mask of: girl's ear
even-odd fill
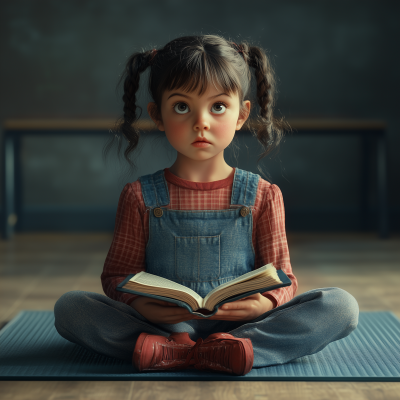
[[[236,130],[240,130],[248,118],[249,117],[251,104],[250,101],[246,100],[247,101],[244,101],[240,111],[236,126]]]
[[[161,117],[160,113],[156,104],[157,103],[151,102],[149,102],[147,106],[147,109],[148,113],[155,124],[160,131],[164,131],[165,130],[164,127]]]

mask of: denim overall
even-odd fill
[[[196,292],[203,298],[212,290],[222,284],[230,281],[254,269],[255,254],[252,242],[253,221],[251,208],[255,201],[259,176],[236,168],[233,183],[230,209],[219,210],[172,210],[165,207],[170,203],[167,183],[165,179],[163,170],[140,178],[144,202],[150,213],[149,218],[149,238],[146,250],[146,272],[163,277],[188,287]]]
[[[310,290],[250,321],[195,319],[173,324],[153,324],[130,306],[98,293],[75,291],[65,293],[57,302],[54,309],[56,330],[66,339],[103,355],[131,360],[137,338],[143,332],[169,337],[172,332],[188,332],[191,339],[195,341],[201,336],[204,340],[212,333],[225,332],[240,338],[251,338],[254,352],[253,368],[285,363],[299,357],[318,352],[331,342],[345,337],[356,328],[358,320],[358,303],[351,294],[339,288],[330,287]],[[140,178],[144,201],[150,213],[149,224],[149,239],[146,249],[146,271],[167,278],[190,288],[203,297],[217,286],[254,269],[255,252],[252,243],[253,220],[252,215],[259,180],[259,176],[236,168],[233,185],[230,208],[216,211],[192,210],[172,210],[165,207],[170,203],[167,183],[162,170]]]

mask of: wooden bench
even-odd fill
[[[21,215],[22,206],[21,141],[22,136],[63,134],[68,135],[97,135],[101,132],[107,133],[115,125],[115,120],[105,119],[20,119],[18,120],[6,120],[3,125],[3,142],[2,151],[3,169],[2,192],[2,217],[1,226],[3,239],[7,239],[12,236],[18,219]],[[376,185],[378,197],[378,229],[379,237],[384,238],[388,237],[387,175],[386,170],[387,157],[386,134],[386,124],[381,121],[359,120],[332,120],[300,119],[288,121],[294,131],[294,135],[302,134],[331,135],[359,135],[361,139],[361,187],[360,214],[366,218],[361,218],[362,222],[367,218],[369,203],[368,198],[371,168],[368,162],[371,151],[376,151],[376,163],[375,167],[377,179]],[[139,123],[139,129],[150,131],[155,130],[154,124],[150,121],[144,120]],[[375,139],[375,146],[370,146],[371,139]],[[254,124],[250,122],[247,128]]]

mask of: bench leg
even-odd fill
[[[3,168],[2,193],[2,235],[3,239],[10,239],[14,231],[14,227],[16,223],[17,217],[15,213],[15,144],[14,137],[6,131],[4,133],[2,150]]]
[[[377,136],[377,172],[378,206],[378,229],[380,238],[386,238],[389,236],[388,221],[388,213],[387,190],[387,154],[386,137],[383,133]]]

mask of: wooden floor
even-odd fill
[[[10,241],[0,241],[0,327],[15,316],[21,310],[51,310],[59,297],[65,292],[72,290],[85,290],[103,293],[99,279],[111,238],[110,234],[19,234]],[[53,400],[92,399],[98,400],[107,399],[125,400],[130,399],[183,399],[192,400],[199,399],[237,400],[323,399],[382,400],[400,399],[400,383],[360,382],[169,382],[0,382],[0,399],[49,399]],[[361,311],[376,310],[390,310],[400,318],[400,236],[393,236],[387,240],[378,240],[374,234],[290,234],[288,238],[293,270],[299,281],[298,294],[318,287],[340,287],[351,293],[358,301]]]

